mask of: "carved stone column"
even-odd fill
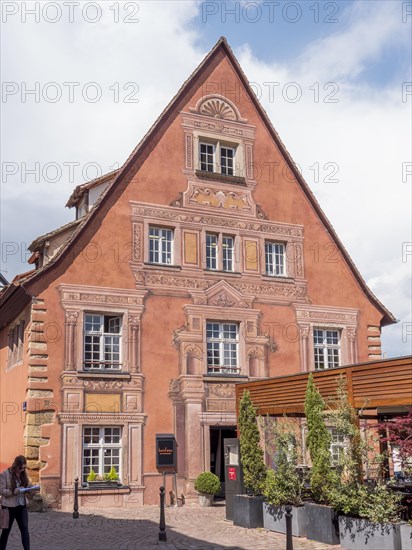
[[[309,343],[310,325],[300,325],[301,347],[301,369],[304,373],[309,371]]]
[[[193,375],[189,376],[182,376],[179,380],[180,392],[180,396],[184,405],[185,450],[185,469],[184,474],[186,489],[186,500],[196,502],[197,500],[197,495],[194,489],[194,481],[197,476],[202,470],[202,448],[203,442],[200,416],[203,410],[205,391],[202,376]]]
[[[76,342],[76,331],[77,323],[79,312],[71,310],[66,310],[66,336],[65,355],[66,359],[65,370],[75,370],[76,368],[75,356]]]
[[[352,364],[356,363],[358,358],[357,357],[356,336],[356,329],[352,328],[348,328],[347,331],[347,335],[349,343],[350,364],[351,363]]]
[[[130,372],[135,373],[139,372],[139,353],[140,349],[139,342],[140,330],[139,317],[135,316],[129,316],[129,348]]]

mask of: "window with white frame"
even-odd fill
[[[199,144],[199,169],[203,171],[219,173],[223,175],[228,175],[232,176],[236,175],[235,163],[236,153],[236,147],[219,141],[210,142],[202,141]]]
[[[172,265],[173,261],[173,230],[169,228],[150,226],[149,229],[149,262],[152,263],[164,265]]]
[[[120,370],[122,366],[121,361],[121,341],[122,319],[119,315],[92,313],[85,313],[84,320],[84,370]]]
[[[339,366],[340,362],[340,330],[320,329],[314,329],[313,332],[314,344],[314,348],[315,370],[322,370]]]
[[[87,477],[92,469],[96,475],[103,476],[109,472],[113,466],[121,480],[121,469],[122,427],[83,427],[82,458],[82,480],[86,483]]]
[[[234,271],[234,255],[235,239],[233,236],[210,233],[206,233],[206,268],[209,270],[221,270],[229,272]]]
[[[208,321],[206,325],[207,357],[207,368],[209,373],[239,374],[238,356],[239,336],[239,325],[236,323]]]
[[[265,264],[266,268],[265,273],[270,276],[286,276],[286,248],[284,243],[265,241]]]
[[[335,465],[341,465],[344,457],[345,447],[345,439],[344,435],[337,430],[338,429],[332,427],[328,429],[331,435],[331,440],[330,449],[332,464]]]

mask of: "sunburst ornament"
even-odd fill
[[[214,98],[216,99],[207,99],[200,107],[199,112],[203,115],[209,116],[218,119],[236,121],[237,117],[235,112],[233,108],[227,103],[222,100]]]

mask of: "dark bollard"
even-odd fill
[[[166,543],[166,535],[165,514],[165,509],[164,511],[165,503],[165,487],[161,485],[160,490],[160,512],[159,533],[159,541],[165,541]]]
[[[293,550],[292,529],[292,516],[291,512],[292,510],[292,506],[290,505],[286,505],[285,507],[286,515],[285,513],[286,521],[286,550]]]
[[[73,515],[73,519],[77,519],[79,518],[79,514],[78,509],[79,509],[78,502],[78,487],[79,481],[78,477],[75,478],[74,487],[74,498]]]

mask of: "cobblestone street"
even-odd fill
[[[215,550],[219,549],[264,550],[285,550],[285,536],[260,529],[247,529],[235,526],[230,522],[225,520],[225,505],[218,505],[211,508],[190,507],[176,508],[166,508],[167,543],[158,541],[159,526],[159,506],[138,507],[128,510],[121,508],[91,509],[81,511],[79,519],[73,520],[72,514],[54,511],[42,513],[31,512],[29,516],[29,523],[31,538],[31,550],[81,550],[85,549],[104,550],[148,549],[156,547],[164,547],[181,550],[190,549]],[[323,550],[332,549],[339,550],[341,546],[332,546],[304,539],[293,538],[294,550]],[[15,523],[9,539],[8,550],[21,550],[19,529]]]

